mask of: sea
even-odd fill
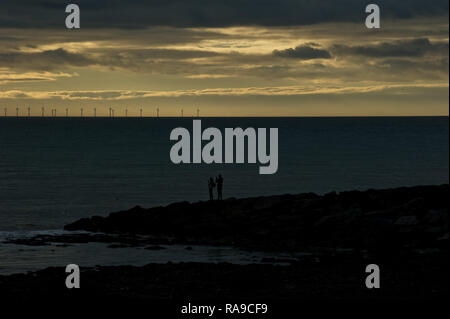
[[[208,178],[220,174],[224,177],[223,196],[238,198],[279,194],[311,192],[323,194],[333,191],[379,189],[405,186],[445,184],[449,182],[449,117],[356,117],[312,118],[306,117],[284,118],[201,118],[202,128],[215,127],[223,131],[227,128],[279,128],[278,172],[272,175],[259,175],[259,164],[173,164],[170,159],[170,150],[174,143],[169,137],[173,128],[184,127],[192,133],[193,118],[69,118],[7,117],[0,120],[0,274],[32,270],[77,259],[84,260],[88,264],[110,264],[200,260],[221,260],[235,262],[244,262],[259,258],[228,248],[202,247],[188,252],[181,247],[171,248],[163,252],[146,251],[147,257],[142,257],[140,252],[116,252],[99,254],[98,244],[68,248],[54,247],[28,247],[1,243],[6,239],[44,233],[61,233],[64,225],[80,218],[96,215],[106,216],[111,212],[125,210],[137,205],[150,207],[182,201],[194,202],[208,199]]]

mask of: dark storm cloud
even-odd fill
[[[72,53],[68,52],[61,48],[59,49],[33,53],[17,52],[6,52],[0,53],[0,66],[34,70],[51,70],[65,65],[76,66],[87,66],[93,64],[93,61],[81,54]]]
[[[183,27],[250,25],[279,26],[305,25],[326,22],[364,22],[364,7],[371,2],[364,0],[324,0],[320,1],[300,0],[255,0],[251,1],[233,0],[152,0],[147,1],[129,0],[77,0],[76,3],[80,5],[82,21],[80,26],[87,28],[91,27],[102,28],[116,27],[121,28],[140,28],[157,25]],[[59,0],[2,0],[0,4],[0,27],[34,27],[38,28],[63,27],[66,14],[64,9],[68,2]],[[395,18],[410,18],[420,16],[448,16],[449,5],[447,0],[435,0],[431,1],[415,0],[402,1],[394,0],[376,0],[377,4],[381,7],[383,16]]]
[[[163,61],[168,64],[178,61],[200,58],[219,56],[219,54],[214,52],[191,50],[154,49],[120,50],[94,50],[90,53],[75,53],[66,51],[62,47],[54,50],[48,50],[40,52],[24,52],[18,51],[4,52],[0,52],[0,67],[5,67],[32,70],[49,70],[62,69],[66,67],[82,67],[95,65],[116,68],[116,67],[129,69],[138,70],[143,68],[143,63],[153,67],[155,63],[163,64]]]
[[[295,48],[290,48],[283,50],[275,50],[273,53],[274,56],[304,60],[317,59],[327,59],[332,58],[330,54],[327,50],[316,48],[311,45],[302,45]]]
[[[405,40],[401,40],[393,42],[384,42],[376,45],[366,46],[357,46],[335,45],[331,50],[337,54],[344,55],[358,55],[375,58],[396,57],[421,57],[428,53],[433,54],[448,54],[449,48],[449,43],[431,43],[428,38],[418,38],[420,39]]]

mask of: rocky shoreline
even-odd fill
[[[83,289],[82,298],[117,298],[123,300],[145,300],[203,298],[219,299],[232,297],[236,299],[258,298],[262,300],[315,298],[344,299],[432,299],[448,297],[449,185],[407,187],[382,190],[355,191],[317,195],[312,193],[192,203],[183,202],[149,209],[137,207],[104,217],[96,216],[79,220],[64,227],[68,231],[86,231],[90,232],[10,240],[10,243],[29,245],[66,244],[95,242],[110,243],[111,248],[147,246],[157,249],[158,245],[182,244],[187,245],[226,245],[248,250],[302,252],[313,252],[308,258],[291,260],[284,265],[264,264],[238,265],[223,263],[183,263],[151,264],[142,267],[117,266],[82,269]],[[7,296],[22,300],[38,295],[47,299],[74,295],[62,285],[66,275],[63,268],[49,268],[38,272],[5,276],[0,276],[0,291],[8,292]],[[383,290],[369,290],[364,286],[365,266],[376,262],[383,270]]]
[[[383,289],[368,290],[364,285],[366,265],[374,261],[360,258],[356,256],[339,256],[306,260],[286,266],[256,264],[246,265],[237,265],[226,263],[183,263],[151,264],[142,267],[126,266],[112,266],[83,269],[81,275],[81,287],[82,295],[77,296],[86,300],[109,299],[118,299],[124,301],[144,302],[150,300],[190,300],[194,299],[221,300],[251,300],[268,301],[288,299],[333,299],[337,300],[354,299],[388,300],[397,299],[435,299],[448,297],[448,260],[437,254],[421,258],[417,256],[404,256],[381,264]],[[7,297],[17,301],[30,299],[43,298],[47,300],[76,297],[77,292],[66,289],[64,285],[66,274],[63,268],[52,267],[38,272],[5,276],[0,276],[0,292],[8,292]]]
[[[390,254],[400,250],[439,248],[447,247],[449,235],[449,208],[448,203],[449,185],[440,186],[420,186],[381,190],[353,191],[327,194],[322,196],[310,193],[295,195],[287,195],[191,203],[185,202],[175,203],[167,206],[146,209],[137,206],[129,210],[110,214],[106,217],[97,216],[81,219],[64,227],[68,231],[81,230],[104,233],[134,240],[137,235],[149,235],[153,244],[179,243],[184,244],[229,245],[245,249],[283,251],[303,251],[311,247],[326,247],[330,248],[345,247],[357,250],[368,250],[374,253]]]

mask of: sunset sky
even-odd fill
[[[145,116],[154,116],[158,106],[162,116],[179,116],[181,108],[186,116],[194,115],[199,107],[202,116],[332,116],[449,115],[449,25],[447,1],[373,1],[382,8],[381,29],[365,29],[365,6],[371,2],[355,0],[331,1],[286,0],[156,1],[75,1],[81,8],[81,29],[69,30],[65,28],[65,6],[70,2],[50,0],[21,1],[1,0],[0,8],[0,115],[6,107],[9,115],[14,115],[18,106],[23,116],[29,106],[33,115],[40,116],[42,106],[48,114],[55,107],[59,116],[63,116],[67,107],[72,115],[79,115],[82,107],[85,115],[91,115],[96,107],[98,115],[107,115],[109,107],[114,107],[116,116],[123,116],[127,107],[129,116],[137,116],[141,107]]]

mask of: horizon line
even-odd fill
[[[41,118],[66,119],[84,119],[82,118],[91,119],[99,118],[104,119],[106,118],[111,119],[125,119],[129,118],[133,119],[144,118],[152,118],[156,119],[160,118],[183,119],[191,119],[214,118],[391,118],[396,117],[401,118],[401,117],[405,118],[426,117],[449,117],[449,113],[445,115],[305,115],[283,116],[269,116],[262,115],[254,116],[183,116],[136,116],[92,116],[88,115],[84,116],[71,116],[59,115],[55,116],[25,115],[20,115],[18,116],[14,115],[0,116],[0,119],[10,118],[23,119],[37,119]]]

